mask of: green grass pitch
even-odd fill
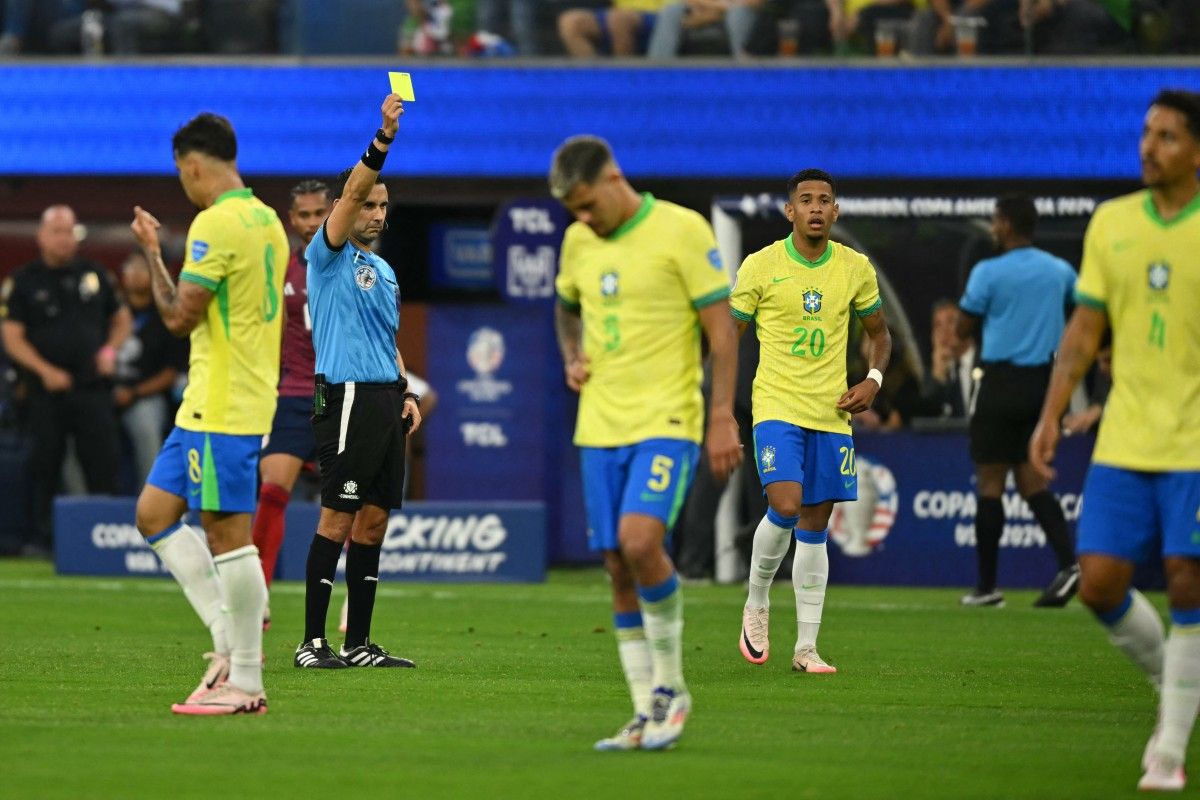
[[[745,663],[737,649],[742,587],[685,587],[685,668],[695,710],[679,747],[666,753],[595,753],[591,743],[615,730],[631,713],[616,654],[604,578],[597,570],[553,571],[546,585],[382,585],[372,637],[393,651],[418,661],[417,670],[302,671],[291,665],[301,632],[303,586],[277,583],[273,591],[274,627],[264,636],[269,715],[252,718],[181,718],[168,709],[192,689],[203,670],[207,636],[171,580],[58,578],[46,563],[0,562],[0,754],[0,798],[360,797],[443,798],[855,798],[1114,798],[1135,796],[1141,749],[1155,719],[1152,691],[1077,602],[1064,610],[1034,610],[1032,592],[1012,592],[1006,609],[957,608],[958,591],[830,587],[820,650],[841,672],[831,677],[790,672],[795,610],[789,582],[776,583],[773,596],[773,656],[762,668]]]

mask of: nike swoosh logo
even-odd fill
[[[756,650],[752,645],[744,629],[743,630],[743,640],[748,652],[756,659],[762,657],[762,651]]]
[[[194,490],[190,490],[190,496],[198,496],[202,490],[198,489],[192,489]]]
[[[811,585],[803,584],[801,585],[802,590],[806,590],[818,588],[823,584],[815,584]]]
[[[844,488],[848,489],[853,487],[854,486],[856,482],[852,480],[850,481],[844,481]]]
[[[773,283],[777,283],[789,280],[795,276],[788,276],[781,278],[773,278],[772,281]]]
[[[1114,243],[1112,248],[1114,252],[1120,252],[1129,248],[1134,242],[1130,240],[1125,240]]]

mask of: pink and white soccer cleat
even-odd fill
[[[739,644],[741,652],[748,662],[755,664],[764,664],[769,658],[769,642],[768,631],[769,609],[765,607],[754,607],[749,605],[744,607],[743,614],[743,622]]]
[[[249,693],[227,682],[207,692],[196,700],[172,705],[172,712],[182,715],[259,715],[267,713],[267,701],[263,692]]]
[[[213,652],[204,653],[204,658],[209,661],[209,665],[201,681],[197,687],[188,697],[185,703],[192,703],[227,681],[230,668],[229,656]]]
[[[815,674],[832,674],[837,673],[837,669],[823,660],[812,645],[795,652],[792,664],[793,671],[805,672]]]

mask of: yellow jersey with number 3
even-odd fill
[[[1200,469],[1200,426],[1195,417],[1200,405],[1200,196],[1195,197],[1182,212],[1170,221],[1163,221],[1147,190],[1106,201],[1096,209],[1085,235],[1083,260],[1076,288],[1077,302],[1106,312],[1112,329],[1113,385],[1106,403],[1093,457],[1095,463],[1142,471],[1187,471]]]
[[[227,192],[195,217],[187,235],[185,261],[179,279],[200,285],[214,293],[201,320],[191,334],[188,382],[175,424],[187,430],[241,435],[270,433],[275,410],[279,370],[283,301],[282,290],[289,254],[288,239],[276,213],[245,188]]]
[[[607,237],[600,237],[580,221],[568,226],[563,242],[556,285],[559,302],[581,315],[583,327],[583,350],[589,360],[589,377],[581,392],[574,443],[586,447],[619,447],[655,438],[683,439],[699,443],[702,439],[703,413],[699,309],[729,297],[729,284],[710,225],[699,213],[645,194],[637,214]]]
[[[847,351],[851,312],[862,318],[879,310],[882,304],[875,269],[865,255],[832,240],[820,258],[811,262],[797,251],[790,235],[747,257],[739,270],[730,304],[734,318],[744,322],[754,321],[760,343],[760,363],[754,380],[752,398],[754,424],[775,419],[812,430],[850,433],[850,415],[835,406],[847,387]]]

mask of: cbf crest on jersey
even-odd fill
[[[804,291],[802,297],[804,310],[810,314],[818,313],[821,309],[823,296],[820,291],[814,288],[809,288]]]
[[[607,298],[613,298],[618,294],[619,288],[619,277],[617,272],[613,271],[602,273],[600,280],[600,292],[602,297]]]
[[[1171,267],[1168,263],[1161,261],[1151,262],[1147,269],[1147,276],[1149,288],[1156,291],[1165,291],[1169,285]]]
[[[355,281],[361,290],[368,291],[375,285],[377,278],[376,272],[373,266],[369,264],[361,264],[355,268]]]
[[[776,451],[775,446],[767,445],[762,448],[760,455],[760,461],[763,474],[775,471]]]

